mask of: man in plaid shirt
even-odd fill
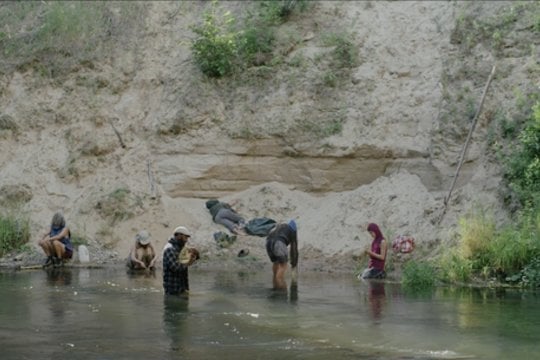
[[[195,261],[195,257],[191,256],[190,260],[184,264],[180,262],[179,255],[182,250],[191,236],[189,231],[186,227],[180,226],[174,230],[173,236],[169,240],[163,250],[163,286],[166,295],[178,295],[189,291],[188,267]]]

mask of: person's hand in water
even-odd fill
[[[296,267],[292,268],[291,269],[291,281],[293,282],[297,282],[298,276],[298,268]]]

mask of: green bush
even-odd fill
[[[518,145],[514,152],[509,155],[506,162],[506,166],[505,177],[508,181],[512,189],[517,195],[522,205],[526,207],[536,207],[540,206],[540,101],[533,108],[533,113],[530,120],[522,131],[518,137]]]
[[[536,288],[540,287],[540,257],[536,257],[520,272],[520,281],[523,286],[531,287]]]
[[[8,214],[0,216],[0,258],[10,251],[19,249],[30,240],[30,231],[29,220],[25,216]]]
[[[433,265],[427,262],[417,261],[411,260],[404,265],[402,279],[402,283],[405,289],[410,290],[416,291],[429,289],[433,287],[435,283],[435,269]]]
[[[238,50],[238,33],[234,30],[233,26],[236,20],[228,11],[221,14],[217,14],[217,6],[215,1],[210,9],[204,13],[204,20],[202,24],[198,26],[193,26],[192,30],[198,37],[192,41],[192,49],[195,61],[197,65],[203,73],[211,77],[221,77],[231,74],[237,64]]]

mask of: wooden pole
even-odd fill
[[[465,143],[462,149],[460,157],[453,180],[451,185],[447,196],[444,200],[444,210],[442,216],[446,211],[451,195],[454,188],[468,148],[474,130],[486,96],[487,92],[496,70],[495,64],[492,69],[484,89],[479,106],[478,107],[475,114]]]

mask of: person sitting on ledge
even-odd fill
[[[55,267],[59,266],[63,266],[65,260],[71,259],[73,254],[73,246],[71,242],[71,234],[69,229],[66,225],[64,216],[60,212],[56,212],[53,216],[49,230],[43,235],[42,239],[38,241],[38,245],[43,249],[47,257],[43,265],[45,267],[52,265]]]

